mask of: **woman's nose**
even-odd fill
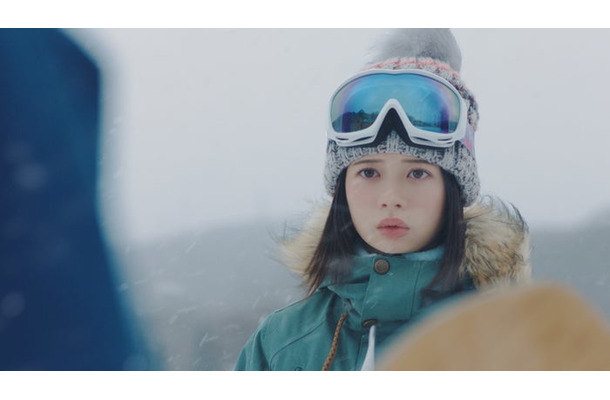
[[[380,204],[382,208],[398,208],[398,209],[402,208],[406,205],[406,201],[401,197],[396,189],[390,188],[385,191],[380,198]]]

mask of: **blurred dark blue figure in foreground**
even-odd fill
[[[115,272],[98,223],[97,193],[100,75],[96,66],[62,31],[50,29],[0,29],[0,364],[1,370],[114,370],[151,368],[146,353],[141,349],[121,299],[116,290]]]

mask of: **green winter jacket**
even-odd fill
[[[422,301],[421,290],[429,284],[438,271],[444,250],[440,247],[429,251],[392,256],[362,253],[353,257],[351,278],[345,284],[338,286],[325,281],[311,297],[288,306],[269,315],[245,345],[235,367],[236,370],[321,370],[327,360],[337,331],[335,354],[330,365],[329,370],[361,370],[369,351],[367,362],[382,353],[395,336],[437,307],[440,301]],[[478,204],[466,212],[467,232],[467,250],[461,271],[467,291],[480,287],[527,280],[530,270],[527,261],[527,228],[517,214],[508,212],[507,207],[495,207],[491,204]],[[310,243],[296,242],[299,249],[311,249],[317,233],[320,229],[321,222],[311,224],[304,235]],[[296,249],[299,254],[297,264],[306,262],[308,254]],[[369,346],[369,340],[374,340],[374,344]]]
[[[371,254],[355,256],[353,260],[352,277],[348,283],[338,286],[323,283],[313,296],[277,311],[270,315],[246,345],[236,366],[240,370],[321,370],[329,352],[337,324],[344,312],[349,312],[339,334],[337,351],[330,370],[360,370],[368,348],[370,326],[376,325],[376,352],[381,351],[388,338],[420,313],[422,306],[420,291],[429,284],[438,271],[443,252],[441,247],[430,251],[390,257]]]

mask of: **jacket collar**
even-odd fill
[[[350,312],[350,317],[347,321],[352,329],[361,329],[367,320],[375,322],[382,330],[392,328],[392,324],[400,324],[410,319],[417,313],[421,306],[421,296],[415,295],[428,286],[440,268],[440,263],[444,252],[443,247],[426,251],[394,256],[364,253],[352,257],[350,278],[342,284],[331,284],[330,278],[321,284],[320,289],[327,289],[335,293],[342,299],[344,310]],[[382,270],[377,269],[379,264],[384,265]]]

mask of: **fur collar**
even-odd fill
[[[531,275],[531,267],[529,263],[529,234],[527,225],[516,208],[494,198],[486,198],[465,209],[465,220],[467,225],[465,257],[460,268],[462,273],[468,272],[472,277],[476,286],[481,289],[527,282]],[[330,205],[326,204],[315,209],[305,226],[294,238],[284,241],[280,248],[281,258],[287,267],[303,276],[307,266],[318,244],[328,213]]]

